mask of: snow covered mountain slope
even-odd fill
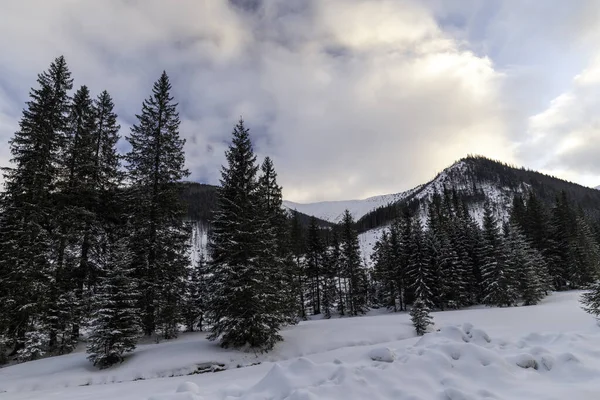
[[[346,209],[349,210],[355,219],[359,219],[366,214],[382,206],[386,206],[397,202],[405,198],[417,189],[413,189],[408,191],[394,194],[375,196],[360,200],[329,201],[310,203],[298,203],[287,200],[283,202],[284,206],[290,210],[294,210],[327,221],[335,223],[340,222]]]
[[[475,220],[481,222],[483,214],[483,206],[487,202],[498,219],[502,221],[508,217],[514,196],[518,194],[525,195],[533,191],[542,202],[552,203],[561,191],[566,191],[570,199],[583,208],[586,213],[600,217],[600,191],[586,187],[537,172],[516,167],[482,157],[471,156],[458,161],[441,172],[432,180],[413,189],[401,193],[377,196],[363,200],[340,201],[303,204],[285,202],[288,208],[334,222],[338,221],[345,209],[349,209],[357,221],[358,231],[363,232],[387,225],[396,214],[399,206],[406,205],[417,211],[424,220],[427,204],[435,192],[442,194],[445,190],[456,193],[466,205]]]
[[[328,221],[336,223],[340,221],[346,208],[350,211],[355,220],[360,220],[381,208],[392,207],[401,204],[416,201],[425,201],[431,198],[434,192],[443,193],[444,189],[454,190],[466,196],[475,197],[480,196],[482,204],[485,200],[489,201],[498,218],[505,219],[515,193],[521,193],[527,190],[528,185],[524,183],[515,187],[503,187],[492,182],[483,182],[476,186],[471,178],[472,166],[468,161],[461,160],[441,172],[431,181],[407,191],[394,194],[376,196],[361,200],[329,201],[302,204],[284,200],[284,206],[290,209]],[[471,211],[476,220],[482,220],[482,207],[473,207]]]
[[[536,306],[505,308],[477,308],[433,313],[436,331],[416,338],[408,313],[390,313],[353,318],[307,321],[285,329],[282,333],[284,340],[269,354],[263,355],[223,349],[205,339],[205,333],[186,334],[175,340],[141,346],[122,364],[100,371],[92,367],[82,352],[39,360],[0,369],[0,398],[15,400],[139,400],[256,400],[260,399],[289,400],[315,399],[350,400],[368,398],[372,400],[395,399],[529,399],[597,399],[600,391],[600,331],[593,318],[582,311],[578,303],[580,292],[560,292],[551,295]],[[226,370],[201,374],[201,368],[219,365]]]

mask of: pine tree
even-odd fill
[[[573,287],[575,283],[572,279],[571,272],[581,268],[577,261],[574,244],[576,240],[577,232],[577,221],[568,199],[566,192],[563,191],[558,195],[552,212],[550,226],[550,239],[552,242],[552,246],[549,251],[550,263],[550,272],[554,281],[554,287],[558,290],[565,290]]]
[[[56,221],[55,205],[53,196],[56,191],[60,162],[61,150],[65,142],[68,124],[69,98],[68,92],[72,89],[72,80],[64,57],[57,57],[47,71],[38,75],[38,87],[31,89],[29,101],[20,121],[20,128],[9,142],[13,168],[4,168],[5,190],[1,195],[0,206],[2,213],[0,219],[0,275],[2,279],[0,287],[0,334],[9,338],[12,347],[19,352],[21,359],[40,355],[46,345],[43,341],[48,339],[46,333],[36,332],[47,318],[46,307],[49,285],[55,278],[55,267],[51,261],[55,245],[56,236],[53,228]]]
[[[577,230],[575,238],[574,248],[577,268],[571,272],[571,280],[576,287],[585,287],[598,279],[600,271],[600,250],[595,238],[592,230],[586,219],[583,215],[583,211],[579,211],[577,218]]]
[[[390,232],[390,243],[391,261],[395,267],[396,285],[399,303],[399,311],[406,310],[407,303],[411,302],[413,298],[413,294],[407,279],[410,254],[410,244],[412,241],[412,231],[413,225],[411,216],[408,209],[404,209],[401,216],[396,222],[392,224]]]
[[[374,245],[371,260],[373,264],[374,276],[379,284],[377,298],[380,304],[384,305],[389,309],[397,312],[396,303],[397,294],[396,286],[395,266],[392,261],[392,255],[390,239],[391,232],[385,229]]]
[[[317,224],[315,216],[311,216],[307,234],[306,251],[306,257],[307,265],[306,272],[310,281],[310,296],[309,303],[311,306],[313,311],[313,315],[317,315],[321,313],[321,293],[322,277],[324,266],[324,261],[322,256],[324,255],[324,247],[321,241],[320,234],[320,230]]]
[[[293,270],[293,261],[289,243],[286,236],[287,228],[287,217],[283,208],[282,189],[277,182],[277,175],[270,157],[266,157],[261,165],[260,174],[257,183],[257,189],[258,221],[262,226],[260,230],[258,266],[259,271],[264,271],[264,281],[268,287],[264,288],[267,296],[263,296],[264,308],[270,315],[273,324],[283,325],[296,322],[295,311],[291,305],[292,291],[288,284],[292,280]]]
[[[360,249],[358,240],[358,236],[354,228],[354,221],[352,216],[348,210],[346,210],[342,220],[342,236],[341,238],[342,258],[341,264],[344,277],[347,285],[346,298],[346,305],[349,315],[354,316],[365,312],[366,308],[366,277],[361,264]]]
[[[592,315],[596,317],[596,319],[600,320],[600,279],[592,284],[589,288],[590,289],[581,295],[580,301],[582,305],[583,310]]]
[[[203,326],[203,321],[206,308],[207,298],[208,295],[206,282],[207,278],[207,261],[202,253],[197,262],[188,269],[188,276],[186,282],[184,295],[182,301],[182,309],[181,313],[188,332],[192,332],[197,328],[202,332]]]
[[[426,307],[431,307],[433,304],[433,294],[432,289],[435,283],[434,278],[429,261],[429,255],[424,236],[422,227],[418,218],[413,218],[412,225],[412,240],[409,245],[409,249],[410,255],[408,269],[408,278],[415,297],[425,304]]]
[[[94,298],[94,309],[91,324],[91,331],[87,348],[88,358],[96,367],[105,368],[123,361],[123,354],[134,350],[140,333],[139,319],[136,304],[139,296],[131,267],[131,254],[128,247],[127,238],[124,231],[119,232],[108,232],[104,247],[98,255],[101,277]]]
[[[261,230],[269,227],[264,220],[264,199],[258,195],[256,174],[258,169],[248,130],[241,119],[234,129],[232,142],[226,153],[227,165],[222,168],[221,177],[221,186],[218,191],[217,208],[212,221],[212,231],[209,244],[212,259],[209,265],[209,290],[211,294],[207,309],[208,316],[212,324],[209,339],[213,340],[220,339],[221,347],[238,347],[249,346],[257,350],[264,351],[270,350],[281,338],[279,331],[284,319],[277,304],[273,304],[279,294],[275,292],[269,274],[272,270],[266,269],[264,261],[269,259],[266,253],[267,247],[276,245]]]
[[[410,311],[411,320],[416,331],[417,335],[421,336],[425,334],[429,326],[433,324],[432,318],[428,307],[425,301],[418,297],[417,297]]]
[[[322,303],[323,313],[326,318],[330,318],[332,310],[338,297],[339,278],[340,270],[340,250],[339,239],[337,229],[333,228],[331,232],[331,240],[324,258],[325,260],[323,274]]]
[[[93,183],[94,171],[94,134],[96,130],[95,112],[89,90],[86,86],[82,86],[74,95],[70,108],[66,138],[62,151],[62,163],[60,170],[56,200],[56,256],[54,272],[51,276],[49,295],[45,301],[47,306],[46,323],[50,332],[50,351],[62,354],[73,350],[79,335],[79,327],[83,313],[83,292],[87,269],[88,255],[90,243],[90,227],[95,224],[96,210],[93,206],[95,192]],[[81,237],[85,238],[82,246]]]
[[[508,226],[506,238],[504,242],[504,251],[506,255],[505,269],[504,272],[507,281],[508,293],[514,297],[512,301],[516,303],[516,297],[519,296],[525,305],[532,305],[536,304],[544,297],[546,277],[542,272],[545,267],[545,264],[537,251],[529,246],[524,235],[520,232],[519,228],[516,224],[512,223]]]
[[[503,239],[498,227],[498,223],[493,215],[489,205],[486,204],[484,209],[483,228],[483,237],[484,239],[482,277],[483,281],[483,302],[488,305],[503,306],[509,306],[513,304],[515,300],[515,294],[514,287],[511,286],[512,280],[511,274],[506,267],[505,259],[502,252],[505,248]]]
[[[176,183],[190,174],[184,167],[185,160],[183,149],[185,140],[180,138],[179,131],[180,120],[176,109],[177,105],[170,94],[171,86],[168,75],[164,72],[153,87],[152,94],[143,104],[141,114],[137,115],[138,123],[133,126],[130,135],[127,139],[131,145],[131,151],[126,155],[128,178],[132,186],[131,210],[134,234],[131,243],[134,255],[133,264],[140,282],[142,321],[145,334],[150,335],[158,331],[165,339],[177,336],[177,323],[180,319],[178,311],[185,282],[186,268],[189,263],[188,254],[189,225],[183,219],[185,210],[179,198]]]
[[[305,290],[305,259],[304,255],[305,251],[305,240],[302,227],[299,220],[298,211],[292,211],[292,216],[290,225],[289,240],[293,261],[294,262],[293,271],[294,279],[291,287],[294,293],[295,303],[297,304],[298,314],[301,319],[305,320],[307,316],[306,313],[304,292]],[[343,316],[343,309],[341,313]]]

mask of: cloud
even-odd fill
[[[236,120],[242,115],[250,128],[259,156],[272,155],[286,198],[298,201],[347,199],[405,190],[426,180],[458,158],[472,152],[514,162],[515,130],[528,124],[528,113],[518,104],[526,104],[529,97],[519,98],[519,88],[532,81],[509,67],[512,54],[497,56],[499,27],[523,23],[504,7],[476,8],[477,2],[466,2],[464,6],[448,6],[448,2],[405,0],[250,0],[210,1],[181,0],[174,5],[160,0],[121,0],[98,2],[25,0],[6,4],[0,17],[0,49],[6,61],[0,81],[0,162],[6,164],[6,142],[17,127],[18,113],[38,72],[42,71],[57,54],[66,55],[77,85],[86,84],[96,93],[106,88],[114,97],[125,136],[154,80],[164,68],[171,77],[182,120],[181,133],[187,140],[186,155],[193,179],[217,184],[225,149]],[[494,31],[474,24],[485,17]]]
[[[600,153],[600,116],[597,112],[600,108],[600,54],[589,66],[574,78],[570,89],[556,97],[545,110],[529,119],[528,138],[521,146],[522,157],[535,161],[539,167],[551,173],[559,174],[588,185],[595,186],[599,183],[600,167],[597,161]]]

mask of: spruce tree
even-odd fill
[[[93,185],[95,145],[94,138],[96,117],[89,89],[83,85],[73,96],[68,119],[67,133],[62,151],[62,163],[60,170],[56,200],[56,249],[55,270],[51,278],[49,294],[46,300],[47,310],[47,325],[50,332],[50,351],[61,354],[70,351],[75,347],[79,334],[79,327],[83,313],[83,292],[87,269],[88,255],[90,244],[90,227],[96,223],[96,210],[93,206],[95,189]]]
[[[331,232],[331,240],[328,246],[328,250],[324,257],[325,260],[323,274],[323,286],[322,290],[323,294],[322,299],[322,307],[325,318],[331,318],[331,312],[339,295],[338,293],[340,266],[340,250],[339,239],[337,229],[333,228]]]
[[[409,245],[409,250],[410,254],[408,268],[408,278],[415,297],[424,303],[428,307],[433,306],[433,293],[432,289],[435,284],[434,277],[429,260],[429,255],[422,227],[419,220],[415,217],[412,222],[412,240]]]
[[[273,253],[274,262],[269,264],[273,271],[272,280],[277,280],[279,287],[278,291],[281,296],[281,311],[286,317],[288,323],[297,323],[297,312],[294,286],[295,280],[295,263],[292,248],[292,244],[288,235],[289,229],[289,220],[288,215],[283,206],[282,188],[277,181],[277,174],[270,156],[265,158],[261,166],[260,175],[258,179],[258,196],[262,203],[265,223],[273,236],[269,239],[275,242],[274,248],[270,249]]]
[[[571,272],[571,279],[575,287],[585,287],[599,278],[600,270],[600,251],[598,243],[596,241],[592,230],[581,209],[577,218],[577,230],[574,242],[576,263],[578,267]]]
[[[323,257],[325,249],[320,236],[320,230],[317,224],[315,216],[311,216],[307,234],[306,247],[306,256],[307,266],[306,270],[310,283],[310,294],[309,303],[313,311],[313,315],[317,315],[321,313],[321,293],[322,277],[324,266],[324,262]]]
[[[0,275],[2,279],[0,287],[0,334],[8,337],[15,352],[19,351],[21,358],[35,357],[45,350],[49,340],[47,334],[37,332],[48,319],[46,299],[58,297],[48,290],[51,282],[56,280],[56,267],[51,260],[56,248],[56,212],[54,195],[56,191],[60,165],[61,150],[64,146],[68,126],[69,92],[72,88],[72,81],[65,59],[61,56],[54,60],[47,71],[38,75],[38,87],[31,89],[29,101],[20,121],[20,128],[9,142],[13,166],[4,170],[5,190],[0,197],[0,208],[2,212],[0,219]]]
[[[592,284],[586,292],[581,295],[580,301],[582,305],[583,310],[592,315],[597,318],[596,319],[600,321],[600,280],[598,280]]]
[[[508,306],[513,305],[515,298],[515,290],[512,284],[512,277],[506,266],[506,258],[503,254],[504,246],[504,241],[499,229],[498,224],[488,204],[484,206],[483,231],[484,244],[482,257],[483,261],[482,271],[483,287],[483,302],[488,305],[503,306]]]
[[[202,332],[204,316],[206,310],[207,296],[207,261],[202,253],[197,262],[188,269],[188,274],[181,306],[182,310],[181,313],[188,332],[192,332],[197,328]]]
[[[342,221],[341,252],[342,259],[341,263],[342,273],[345,279],[347,288],[346,293],[346,308],[352,317],[365,312],[367,305],[365,276],[361,262],[360,251],[358,236],[354,228],[354,220],[349,210],[345,210]]]
[[[227,165],[221,169],[221,186],[218,191],[217,208],[212,219],[212,229],[209,246],[212,258],[208,266],[210,278],[208,282],[210,296],[206,311],[212,324],[209,339],[214,340],[219,339],[222,347],[241,347],[248,346],[260,351],[269,351],[280,339],[279,330],[285,319],[281,315],[279,305],[272,303],[281,299],[274,290],[280,283],[271,281],[271,270],[264,261],[270,261],[267,246],[275,246],[270,236],[271,230],[264,217],[264,197],[259,196],[257,186],[257,165],[248,130],[241,119],[233,130],[232,142],[226,153]],[[267,236],[260,230],[267,229]]]
[[[90,325],[91,331],[87,347],[88,359],[96,366],[102,369],[123,361],[123,354],[134,350],[140,333],[139,319],[136,304],[139,298],[131,264],[131,254],[127,243],[128,238],[124,230],[117,232],[107,232],[108,237],[104,241],[104,245],[97,256],[101,275],[96,290],[93,302],[93,313]]]
[[[417,335],[421,336],[425,334],[429,326],[433,324],[432,318],[430,314],[430,310],[425,301],[418,297],[417,297],[412,306],[410,312],[411,320],[416,331]]]
[[[524,236],[516,224],[512,223],[508,225],[507,233],[504,243],[504,252],[506,256],[504,273],[507,284],[506,288],[507,294],[513,297],[512,302],[515,303],[519,296],[525,305],[532,305],[536,304],[544,297],[546,277],[542,272],[545,267],[545,264],[535,249],[531,249]]]
[[[572,272],[579,270],[581,266],[578,262],[574,244],[576,240],[577,232],[577,219],[569,201],[566,192],[562,191],[556,198],[555,204],[552,210],[550,226],[550,238],[552,246],[549,250],[548,254],[550,258],[550,270],[554,283],[554,287],[558,290],[565,290],[571,288],[577,283],[573,281]]]
[[[390,236],[391,232],[384,230],[379,238],[374,245],[371,260],[373,264],[373,270],[375,278],[379,284],[377,297],[378,301],[389,309],[396,311],[396,299],[397,297],[395,283],[396,285],[395,267],[392,262]]]
[[[305,237],[303,229],[300,222],[298,213],[295,209],[292,213],[292,216],[289,229],[289,241],[292,254],[292,258],[294,263],[293,270],[294,279],[293,281],[292,288],[299,317],[303,320],[307,318],[305,303],[305,272],[306,268],[305,263]],[[343,315],[343,308],[340,314]]]
[[[287,324],[296,322],[295,311],[291,303],[293,294],[289,284],[292,280],[293,270],[293,261],[289,243],[286,236],[287,228],[287,216],[283,208],[282,189],[278,184],[276,172],[271,157],[266,157],[261,165],[260,172],[257,183],[257,190],[258,222],[261,226],[258,246],[259,254],[257,260],[259,264],[258,268],[265,276],[264,281],[269,287],[265,288],[266,294],[263,299],[273,324]]]
[[[171,93],[171,85],[167,75],[164,71],[158,81],[154,84],[151,96],[144,101],[141,114],[137,115],[138,122],[132,127],[130,135],[127,139],[131,146],[130,152],[126,154],[128,176],[131,186],[131,206],[133,236],[131,244],[134,255],[133,266],[139,279],[141,296],[140,303],[144,333],[148,336],[158,331],[165,339],[177,336],[177,324],[180,319],[179,315],[181,296],[185,282],[186,268],[189,263],[188,255],[189,227],[184,220],[185,209],[178,195],[176,183],[190,174],[184,167],[185,159],[183,149],[185,140],[179,137],[180,119]]]

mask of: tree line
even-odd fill
[[[575,207],[564,191],[558,195],[553,206],[548,207],[538,199],[534,192],[530,192],[525,200],[521,195],[515,196],[508,221],[497,221],[489,205],[485,204],[481,226],[475,222],[466,205],[454,191],[447,189],[442,194],[434,193],[425,208],[426,213],[411,213],[407,211],[384,231],[375,246],[373,255],[375,302],[395,310],[404,310],[412,303],[411,313],[418,332],[422,334],[431,322],[430,309],[452,309],[479,304],[497,306],[534,305],[551,290],[562,290],[586,288],[597,280],[600,269],[600,251],[592,230],[582,210]]]
[[[4,168],[4,189],[0,198],[0,359],[26,361],[48,355],[68,353],[74,349],[84,331],[89,332],[87,350],[91,361],[102,368],[122,360],[123,353],[133,349],[140,333],[168,338],[176,336],[181,318],[182,293],[187,281],[189,228],[183,217],[185,213],[175,183],[189,174],[184,165],[183,140],[179,136],[179,119],[167,74],[163,73],[154,85],[126,139],[131,149],[122,156],[117,150],[120,129],[111,96],[105,90],[94,99],[86,85],[73,91],[73,80],[64,57],[57,57],[47,70],[38,75],[36,87],[32,88],[17,131],[10,141],[11,167]]]

